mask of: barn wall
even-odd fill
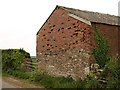
[[[65,77],[69,76],[73,77],[75,79],[77,78],[82,79],[88,73],[89,69],[88,67],[89,67],[90,62],[92,62],[93,58],[91,55],[91,50],[94,46],[91,39],[92,30],[91,26],[88,25],[84,23],[69,16],[67,11],[61,8],[57,8],[52,14],[41,29],[40,30],[37,35],[37,45],[36,52],[37,50],[38,68],[40,70],[46,71],[50,74],[60,76],[58,75],[67,76]]]
[[[118,43],[119,39],[118,38],[119,34],[118,36],[118,26],[111,25],[98,23],[92,23],[93,28],[94,26],[98,26],[97,27],[100,31],[106,38],[110,46],[110,50],[109,54],[114,57],[118,57],[118,47],[119,49]]]
[[[36,39],[40,41],[37,41],[37,50],[42,51],[40,52],[45,51],[57,51],[62,49],[63,48],[68,49],[66,48],[71,48],[71,49],[76,47],[80,47],[84,48],[88,47],[92,48],[91,40],[90,40],[92,29],[91,31],[91,26],[88,25],[79,21],[79,20],[74,19],[66,14],[68,14],[68,12],[63,9],[59,8],[61,9],[56,10],[51,16],[45,24],[41,29],[38,34]],[[84,47],[83,45],[84,43]]]

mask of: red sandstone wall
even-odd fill
[[[92,23],[93,27],[94,26],[96,25],[102,34],[105,35],[105,36],[107,39],[110,46],[110,53],[112,56],[117,57],[118,55],[118,47],[119,49],[118,43],[118,39],[119,41],[118,36],[118,26],[109,25],[105,24],[96,23]]]
[[[91,33],[91,27],[88,25],[79,21],[80,20],[77,20],[67,15],[69,13],[63,9],[59,8],[60,9],[55,10],[53,13],[44,25],[39,32],[37,36],[37,52],[50,51],[56,51],[64,49],[69,49],[76,48],[80,47],[78,48],[91,48],[92,46],[91,39],[90,41]]]
[[[70,76],[75,79],[82,79],[88,74],[89,70],[89,66],[92,59],[91,55],[91,51],[90,49],[95,46],[92,43],[92,27],[69,16],[67,11],[61,8],[57,8],[52,14],[40,30],[37,35],[37,50],[38,68],[40,70],[45,70],[50,74],[60,76],[58,75],[66,76],[64,77]]]

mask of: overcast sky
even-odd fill
[[[115,15],[118,15],[118,4],[119,0],[0,0],[0,49],[15,48],[23,48],[32,55],[36,55],[36,34],[39,29],[43,24],[57,5],[74,8],[84,10],[99,12],[104,13]]]

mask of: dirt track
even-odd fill
[[[12,77],[3,77],[2,80],[2,88],[44,88],[42,86],[31,83],[26,80],[16,78]]]
[[[6,81],[2,81],[2,88],[21,88],[17,86],[7,82]]]

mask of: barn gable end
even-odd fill
[[[83,79],[89,72],[89,68],[90,64],[94,62],[94,58],[91,53],[92,53],[91,50],[95,47],[95,43],[93,37],[94,28],[93,25],[98,25],[95,23],[98,23],[96,18],[96,22],[91,21],[89,18],[87,18],[80,16],[80,12],[79,14],[77,9],[75,13],[75,9],[68,8],[59,6],[57,6],[53,12],[44,24],[40,29],[37,34],[37,44],[36,51],[38,64],[38,68],[39,70],[46,71],[51,75],[59,76],[63,76],[67,77],[69,76],[75,79]],[[107,24],[113,24],[117,25],[116,22],[116,18],[113,23],[109,23],[109,21],[105,22]],[[84,15],[88,16],[87,14]],[[102,21],[101,25],[103,23]],[[109,34],[108,31],[107,34]],[[116,33],[117,32],[113,33],[116,34]],[[83,13],[82,14],[84,17]]]

